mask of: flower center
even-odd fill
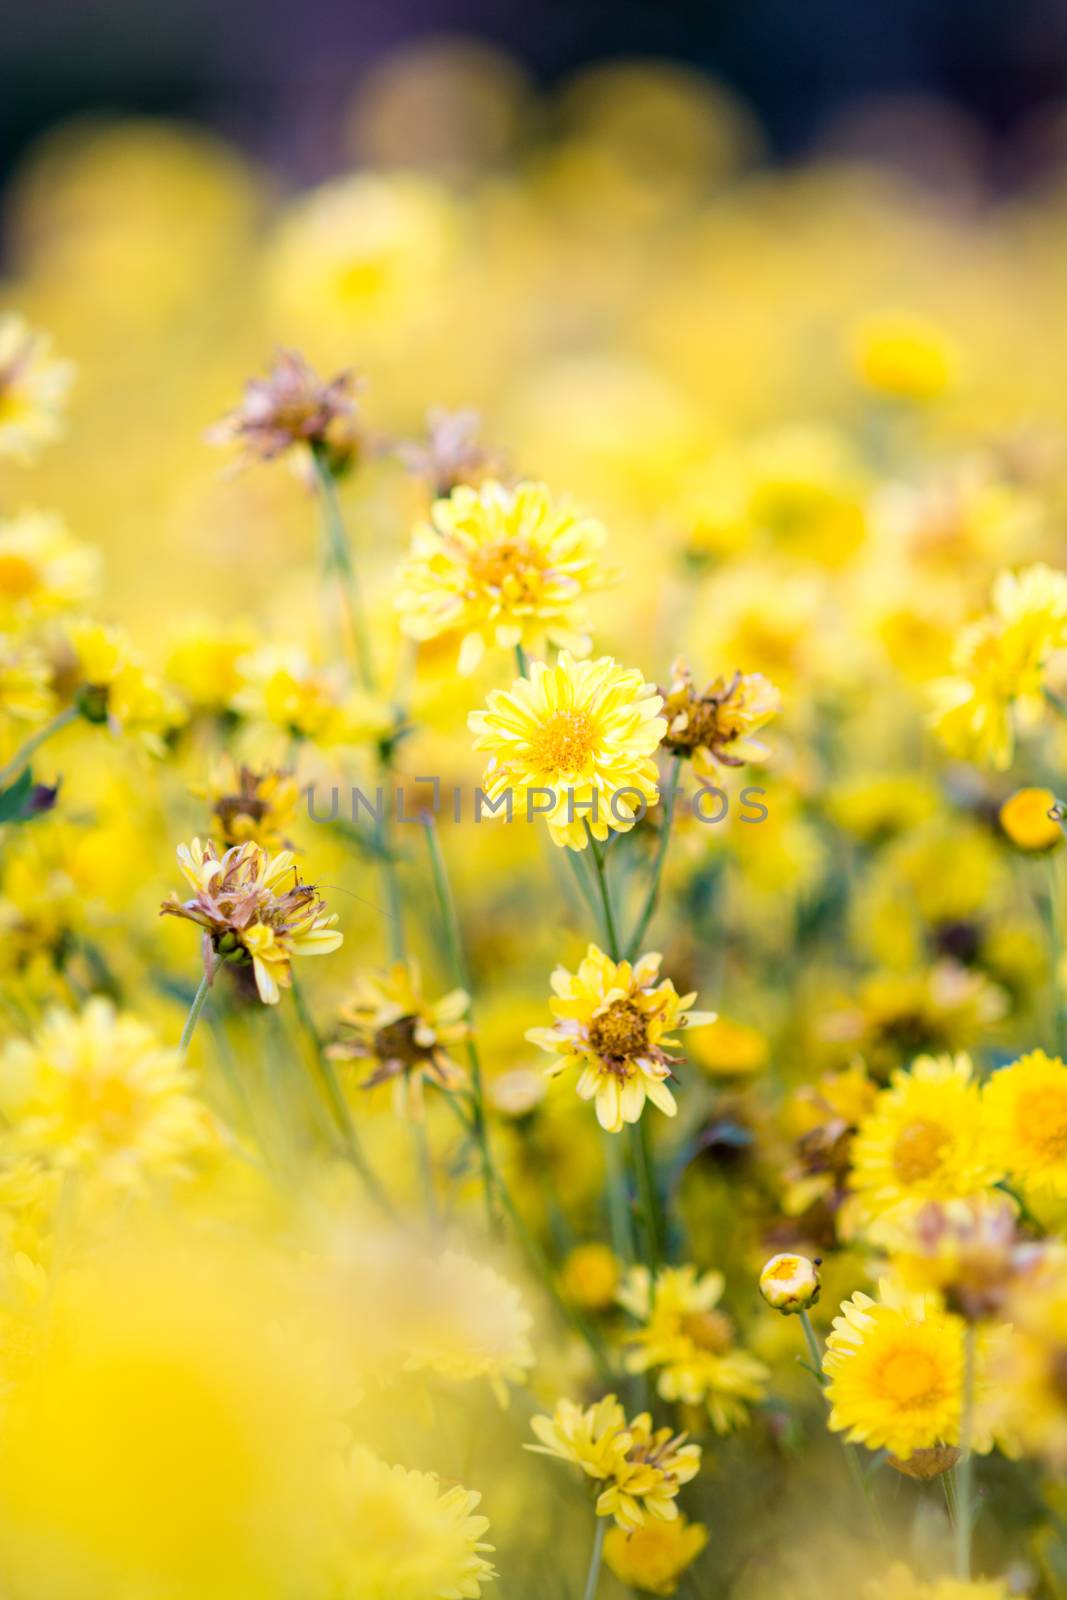
[[[23,557],[13,554],[0,555],[0,592],[10,599],[21,599],[31,594],[38,586],[38,574],[35,566]]]
[[[1016,1125],[1020,1137],[1046,1160],[1057,1160],[1067,1156],[1067,1096],[1057,1089],[1045,1086],[1028,1090],[1019,1095],[1016,1112]]]
[[[732,1345],[732,1331],[730,1321],[723,1313],[715,1311],[703,1311],[685,1314],[681,1321],[681,1331],[700,1349],[718,1355],[724,1354]]]
[[[904,1126],[897,1139],[893,1153],[893,1165],[899,1178],[906,1183],[913,1183],[929,1178],[938,1170],[945,1147],[951,1142],[949,1132],[943,1125],[924,1119],[918,1119]]]
[[[585,710],[557,710],[550,715],[531,738],[529,750],[532,766],[546,774],[574,773],[584,766],[595,748],[596,730],[592,718]]]
[[[941,1373],[936,1363],[927,1352],[910,1347],[894,1349],[882,1362],[878,1372],[879,1385],[886,1399],[905,1409],[918,1409],[928,1405],[939,1396],[943,1386]]]
[[[415,1036],[418,1019],[413,1015],[406,1015],[378,1029],[374,1036],[373,1047],[375,1056],[382,1061],[400,1060],[405,1066],[411,1067],[424,1062],[433,1052],[418,1043]]]
[[[541,570],[535,554],[527,540],[522,539],[504,540],[477,551],[470,557],[469,566],[472,578],[478,586],[500,591],[506,587],[511,591],[528,591],[531,586],[531,579]]]
[[[613,1062],[621,1062],[643,1053],[648,1046],[646,1017],[631,1000],[617,1000],[603,1013],[593,1018],[589,1030],[589,1044],[599,1056]]]

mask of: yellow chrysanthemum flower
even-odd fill
[[[585,1409],[565,1397],[558,1402],[552,1416],[536,1415],[531,1420],[531,1427],[540,1443],[524,1447],[534,1453],[547,1455],[579,1467],[586,1476],[597,1482],[608,1481],[631,1442],[623,1408],[614,1395],[610,1394]]]
[[[0,624],[10,628],[76,609],[89,600],[96,589],[100,566],[99,553],[72,536],[59,517],[46,512],[26,511],[8,518],[0,518]]]
[[[984,1087],[982,1098],[988,1146],[994,1160],[1028,1192],[1052,1194],[1060,1198],[1067,1197],[1067,1065],[1058,1057],[1051,1058],[1039,1049],[995,1072]]]
[[[333,1526],[324,1564],[328,1569],[328,1593],[337,1600],[476,1600],[496,1573],[484,1554],[494,1548],[483,1540],[490,1523],[476,1511],[482,1496],[456,1483],[446,1489],[435,1475],[387,1464],[362,1447],[355,1447],[335,1474],[330,1505]]]
[[[1062,1473],[1067,1464],[1067,1396],[1063,1376],[1067,1366],[1067,1253],[1059,1242],[1032,1258],[1029,1270],[1020,1274],[1004,1309],[1011,1326],[1010,1336],[1000,1341],[989,1359],[988,1405],[992,1423],[1029,1454],[1037,1456]]]
[[[454,1090],[466,1082],[465,1070],[452,1059],[451,1050],[471,1037],[467,1013],[471,1002],[467,992],[456,988],[432,1003],[423,996],[419,964],[412,960],[396,962],[385,974],[361,976],[350,1000],[338,1015],[349,1035],[330,1048],[331,1057],[367,1061],[373,1069],[363,1084],[366,1089],[391,1081],[397,1115],[419,1117],[423,1115],[423,1088],[427,1080],[443,1090]]]
[[[610,1247],[595,1240],[574,1247],[567,1255],[561,1269],[561,1282],[564,1292],[573,1303],[587,1310],[601,1311],[610,1307],[614,1302],[619,1281],[619,1261]]]
[[[197,613],[181,618],[171,632],[165,663],[166,676],[195,709],[218,714],[225,710],[243,684],[237,663],[255,652],[257,641],[256,631],[250,623],[241,620],[229,621]]]
[[[457,1251],[447,1251],[441,1256],[419,1264],[420,1280],[416,1298],[417,1313],[402,1332],[405,1370],[433,1372],[452,1382],[485,1378],[501,1406],[508,1404],[508,1384],[523,1384],[536,1361],[530,1339],[532,1319],[517,1289],[491,1267]]]
[[[616,1526],[608,1530],[604,1546],[604,1559],[611,1572],[625,1585],[658,1596],[671,1596],[677,1592],[680,1577],[696,1561],[708,1542],[708,1530],[702,1523],[691,1523],[683,1514],[673,1521],[654,1521],[628,1534]]]
[[[0,1105],[8,1124],[5,1138],[18,1152],[39,1157],[54,1166],[95,1176],[112,1185],[126,1186],[154,1176],[179,1176],[189,1171],[191,1161],[211,1142],[211,1120],[204,1106],[192,1095],[193,1079],[174,1050],[163,1047],[154,1031],[132,1015],[117,1012],[111,1002],[99,996],[89,1001],[80,1015],[53,1008],[31,1040],[10,1040],[0,1058]]]
[[[554,666],[534,662],[530,677],[517,679],[508,690],[492,690],[485,710],[471,713],[467,723],[476,736],[474,749],[491,753],[483,781],[488,801],[524,816],[543,815],[556,845],[583,850],[590,834],[598,841],[631,828],[640,813],[658,800],[657,771],[653,756],[666,730],[659,696],[638,671],[621,667],[609,657],[577,662],[564,650]]]
[[[292,822],[300,793],[295,774],[277,769],[258,772],[244,765],[239,767],[232,761],[219,767],[205,790],[195,790],[210,801],[213,822],[219,842],[224,849],[253,840],[268,851],[280,850],[286,844],[285,832]]]
[[[66,631],[76,657],[80,685],[76,702],[81,715],[91,722],[105,723],[114,731],[132,738],[154,756],[163,756],[165,735],[182,724],[186,715],[175,694],[154,674],[147,670],[124,631],[85,619],[69,623]]]
[[[560,1057],[545,1073],[553,1077],[573,1067],[581,1071],[576,1091],[582,1099],[595,1099],[598,1122],[611,1133],[639,1120],[647,1098],[669,1117],[676,1113],[676,1103],[667,1085],[678,1058],[666,1053],[677,1046],[673,1031],[714,1021],[714,1013],[691,1011],[696,992],[679,997],[671,980],[657,981],[662,956],[649,952],[634,962],[615,962],[592,943],[575,974],[557,966],[550,979],[554,995],[549,1005],[557,1022],[550,1028],[532,1028],[525,1035],[531,1042]]]
[[[762,1363],[736,1345],[731,1320],[717,1308],[725,1283],[718,1271],[699,1275],[694,1265],[661,1268],[654,1279],[643,1265],[632,1269],[616,1298],[640,1325],[628,1333],[627,1369],[633,1373],[658,1369],[657,1391],[663,1399],[695,1406],[705,1404],[716,1432],[726,1434],[747,1422],[749,1405],[764,1398],[768,1371]]]
[[[555,501],[545,485],[525,482],[512,489],[490,479],[475,489],[463,485],[433,504],[429,521],[416,527],[411,555],[403,570],[397,604],[404,632],[419,641],[454,632],[461,634],[459,672],[469,675],[492,644],[507,649],[520,645],[539,654],[549,643],[584,656],[590,644],[583,597],[608,581],[599,559],[606,530],[566,500]]]
[[[861,1123],[851,1145],[851,1185],[863,1223],[877,1231],[877,1222],[929,1200],[948,1202],[969,1199],[990,1189],[1003,1174],[1003,1168],[989,1144],[980,1093],[969,1056],[919,1057],[910,1069],[894,1072],[889,1087],[878,1094],[871,1112]]]
[[[338,674],[316,668],[300,649],[280,646],[265,646],[235,663],[240,685],[231,702],[233,709],[255,721],[265,723],[295,737],[308,739],[322,748],[372,744],[391,733],[395,719],[391,708],[373,696],[346,687]]]
[[[910,311],[886,310],[869,314],[858,322],[852,332],[852,363],[856,375],[866,387],[891,399],[918,402],[934,399],[951,386],[957,378],[960,362],[959,352],[953,340],[933,321]]]
[[[72,362],[50,358],[50,340],[47,335],[31,329],[22,317],[8,311],[0,316],[0,455],[24,462],[33,460],[40,448],[60,437],[62,412],[74,375]]]
[[[863,1293],[856,1293],[834,1320],[823,1364],[829,1382],[826,1393],[831,1406],[829,1427],[872,1450],[883,1448],[905,1460],[916,1450],[957,1441],[961,1414],[964,1363],[963,1326],[959,1319],[930,1309],[919,1298],[905,1307],[879,1303]]]

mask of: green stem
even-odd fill
[[[1060,888],[1057,856],[1054,852],[1049,858],[1048,926],[1050,950],[1052,1007],[1053,1019],[1053,1044],[1056,1055],[1062,1056],[1064,1052],[1064,1008],[1061,987],[1060,966],[1064,951]]]
[[[628,959],[635,960],[645,933],[657,907],[663,869],[666,858],[682,766],[682,757],[678,754],[674,759],[666,788],[663,797],[663,812],[660,835],[647,895],[627,948]]]
[[[416,1163],[419,1171],[427,1218],[432,1227],[436,1227],[438,1220],[438,1213],[435,1189],[432,1157],[426,1125],[422,1117],[410,1116],[409,1120]]]
[[[871,1491],[865,1479],[856,1448],[842,1438],[841,1444],[852,1480],[867,1507],[869,1514],[883,1546],[888,1546],[887,1537]],[[816,1378],[823,1391],[829,1381],[823,1370],[823,1350],[806,1309],[801,1309],[799,1317]]]
[[[515,647],[515,655],[517,667],[520,677],[525,678],[529,678],[529,663],[523,644],[519,643]]]
[[[184,1055],[188,1049],[199,1019],[204,1007],[214,974],[205,971],[200,981],[184,1025],[179,1044],[179,1054]]]
[[[388,808],[390,802],[387,797],[382,804],[382,816],[376,827],[376,844],[379,856],[387,917],[387,943],[391,960],[396,963],[406,961],[407,951],[404,924],[403,901],[393,842],[393,835]],[[394,788],[392,766],[387,762],[383,762],[381,772],[384,782],[382,788],[392,792]]]
[[[311,455],[321,499],[327,569],[333,572],[336,578],[347,630],[360,678],[365,689],[372,692],[376,683],[363,607],[337,492],[336,480],[323,448],[312,446]]]
[[[606,865],[603,853],[586,822],[585,824],[588,840],[594,863],[600,903],[603,932],[608,946],[608,953],[616,963],[621,959],[621,947],[607,878]]]
[[[973,1324],[968,1323],[965,1332],[963,1393],[960,1438],[961,1455],[956,1469],[957,1479],[958,1506],[954,1532],[955,1572],[958,1581],[969,1582],[971,1575],[971,1540],[974,1518],[974,1458],[971,1439],[973,1419],[976,1354],[976,1336]]]
[[[453,897],[434,817],[427,812],[422,820],[442,928],[453,982],[471,997],[471,982]],[[470,1073],[473,1128],[481,1159],[484,1196],[487,1220],[491,1231],[497,1231],[494,1191],[497,1185],[489,1142],[480,1058],[473,1034],[473,1021],[471,1017],[471,1034],[467,1042],[467,1054]]]
[[[646,1232],[645,1257],[649,1269],[654,1275],[665,1254],[664,1227],[650,1144],[648,1123],[643,1115],[637,1123],[629,1125],[630,1150],[641,1200],[641,1210]]]
[[[0,770],[0,787],[4,786],[21,773],[35,751],[56,733],[78,718],[79,712],[76,706],[72,705],[59,712],[25,741],[15,754]]]
[[[595,1600],[600,1578],[604,1542],[609,1518],[597,1516],[593,1548],[582,1600]]]

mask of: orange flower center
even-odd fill
[[[537,769],[547,774],[575,773],[585,765],[593,751],[596,741],[596,728],[590,715],[584,710],[567,709],[553,712],[531,738],[529,750],[531,764]]]
[[[32,593],[37,588],[39,580],[37,570],[34,565],[23,557],[13,554],[0,555],[0,593],[11,599],[23,599]]]
[[[531,580],[541,571],[537,556],[527,540],[521,538],[501,541],[473,553],[469,563],[472,578],[477,585],[499,591],[506,587],[513,592],[517,589],[527,593],[531,587]]]
[[[681,1324],[682,1332],[700,1349],[719,1355],[724,1354],[730,1348],[732,1341],[732,1331],[730,1321],[723,1313],[715,1311],[704,1311],[684,1314]]]
[[[617,1000],[605,1012],[593,1018],[589,1030],[589,1041],[592,1048],[598,1055],[610,1061],[624,1061],[643,1053],[648,1046],[646,1017],[631,1000]]]
[[[944,1385],[942,1371],[928,1352],[908,1346],[895,1349],[886,1356],[878,1370],[878,1384],[885,1398],[904,1409],[921,1409],[941,1397]]]
[[[912,1183],[931,1177],[938,1169],[946,1146],[950,1141],[950,1133],[943,1125],[924,1119],[918,1119],[904,1126],[897,1139],[893,1153],[893,1165],[901,1182]]]
[[[1067,1095],[1055,1087],[1043,1086],[1024,1091],[1019,1096],[1016,1111],[1016,1126],[1020,1137],[1045,1160],[1057,1160],[1067,1156]]]

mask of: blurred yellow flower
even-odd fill
[[[67,623],[67,635],[75,654],[80,684],[75,702],[81,715],[91,722],[105,723],[115,732],[132,738],[155,757],[163,756],[165,736],[184,722],[185,713],[173,691],[145,666],[123,630],[84,619]]]
[[[602,1311],[614,1304],[619,1278],[619,1262],[610,1247],[597,1241],[589,1241],[570,1250],[564,1260],[561,1271],[561,1283],[565,1293],[573,1303],[585,1309]]]
[[[714,1021],[704,1026],[686,1048],[689,1059],[712,1077],[745,1076],[762,1071],[766,1067],[770,1054],[770,1046],[766,1035],[757,1028],[718,1015]]]
[[[292,772],[275,769],[259,772],[243,765],[238,768],[232,761],[214,774],[206,791],[217,836],[223,850],[252,840],[268,851],[277,851],[287,844],[285,834],[293,820],[299,795],[297,780]]]
[[[243,683],[238,668],[239,661],[254,652],[258,639],[257,630],[249,622],[221,620],[202,612],[181,617],[171,629],[165,661],[165,675],[195,710],[219,714],[225,711]]]
[[[71,535],[60,518],[51,513],[26,511],[0,519],[0,621],[6,627],[26,624],[80,607],[95,593],[100,567],[99,553]]]
[[[680,1577],[696,1560],[708,1543],[708,1531],[702,1523],[691,1523],[683,1514],[673,1521],[654,1521],[628,1533],[617,1527],[609,1529],[605,1539],[604,1559],[611,1572],[625,1585],[658,1596],[671,1596],[677,1592]]]
[[[15,312],[0,313],[0,455],[24,462],[32,460],[41,447],[59,437],[64,406],[74,373],[72,362],[50,358],[50,340],[47,335],[34,330]]]
[[[451,1051],[470,1037],[469,995],[458,988],[431,1002],[423,994],[420,969],[414,960],[396,962],[385,974],[360,976],[350,999],[338,1014],[340,1022],[350,1035],[330,1047],[330,1056],[367,1062],[373,1069],[362,1085],[366,1090],[387,1082],[393,1085],[395,1110],[400,1115],[422,1118],[424,1086],[427,1080],[446,1092],[466,1085],[466,1073],[452,1057]]]
[[[890,399],[915,402],[929,401],[941,395],[957,381],[960,369],[960,353],[953,339],[933,321],[909,311],[887,310],[869,314],[854,326],[851,337],[853,368],[860,381],[871,390]]]
[[[362,691],[347,687],[338,673],[317,668],[301,650],[295,647],[266,645],[235,662],[239,686],[231,701],[233,709],[254,721],[263,722],[293,737],[307,739],[323,749],[347,746],[370,745],[387,736],[394,727],[395,715],[387,704]]]
[[[1051,814],[1057,799],[1051,790],[1043,788],[1024,788],[1018,790],[1003,803],[998,813],[1001,826],[1014,845],[1026,851],[1046,851],[1058,845],[1063,839],[1063,829],[1060,822]]]
[[[33,645],[12,635],[0,633],[0,713],[22,720],[43,722],[54,709],[54,696],[51,685],[52,669],[45,654]]]
[[[995,1071],[982,1089],[982,1108],[986,1124],[986,1137],[991,1158],[1028,1193],[1044,1193],[1067,1199],[1067,1065],[1058,1057],[1051,1057],[1038,1049]]]

